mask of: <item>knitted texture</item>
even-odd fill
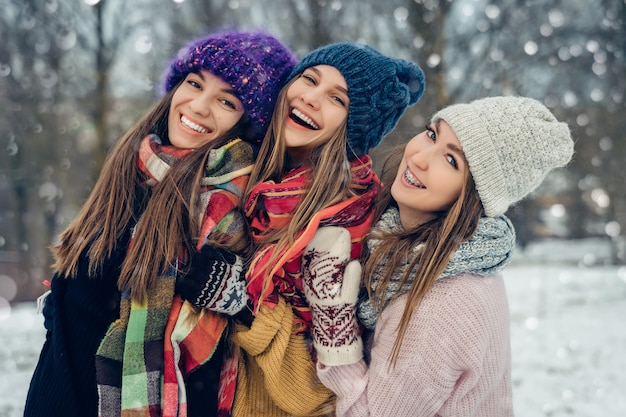
[[[305,56],[295,68],[289,78],[289,80],[300,74],[307,68],[318,65],[330,65],[338,69],[344,77],[348,85],[349,107],[347,124],[348,138],[347,150],[349,155],[361,156],[377,146],[388,133],[394,128],[407,107],[416,103],[423,94],[425,86],[425,77],[421,68],[415,63],[386,56],[364,44],[343,42],[327,45],[317,49]]]
[[[126,255],[130,233],[124,233],[118,240],[111,255],[95,273],[89,272],[89,258],[86,250],[81,254],[76,275],[65,277],[57,273],[51,280],[51,294],[46,298],[44,312],[48,332],[29,386],[23,415],[30,417],[67,416],[97,416],[98,396],[95,381],[95,353],[111,322],[120,316],[119,306],[120,294],[117,288],[117,279],[120,267]]]
[[[503,215],[496,217],[483,217],[479,220],[477,231],[469,240],[463,242],[452,255],[446,267],[437,280],[465,272],[481,275],[493,274],[502,270],[510,263],[515,247],[515,231],[513,225],[507,217]],[[404,265],[395,272],[385,291],[383,309],[392,299],[410,291],[411,280],[401,287],[400,280],[407,266],[411,263],[412,259],[407,259]],[[374,329],[380,314],[371,300],[364,291],[357,309],[359,321],[368,329]],[[389,232],[398,232],[401,228],[400,218],[398,208],[390,207],[383,214],[377,223],[376,228]],[[379,244],[378,239],[369,239],[367,243],[369,250],[373,251]],[[376,289],[378,285],[377,274],[372,281],[372,290]],[[417,252],[422,245],[417,245],[413,252]],[[384,264],[379,266],[378,273],[386,266]]]
[[[231,86],[243,105],[254,129],[254,141],[260,143],[268,126],[278,94],[296,62],[295,56],[274,37],[264,33],[244,32],[221,32],[207,35],[192,42],[180,50],[177,56],[169,65],[163,87],[165,92],[170,91],[190,73],[205,70],[219,77]]]
[[[331,366],[350,364],[358,361],[362,356],[362,342],[356,317],[356,305],[358,298],[361,274],[361,266],[357,260],[350,261],[351,238],[348,230],[338,227],[324,227],[319,229],[305,250],[303,257],[303,287],[306,298],[312,309],[312,328],[311,332],[318,359],[321,363]]]
[[[513,417],[509,323],[510,319],[504,282],[500,274],[479,277],[469,274],[462,274],[453,277],[437,280],[411,315],[395,366],[390,366],[389,361],[407,300],[407,294],[395,300],[383,311],[372,340],[365,341],[365,356],[371,358],[368,365],[362,360],[352,365],[318,368],[319,379],[337,394],[336,416],[430,416],[453,417],[462,416]]]
[[[454,131],[462,147],[478,192],[487,216],[496,216],[505,212],[509,206],[520,200],[537,188],[546,176],[552,169],[566,165],[572,157],[574,144],[567,124],[557,121],[554,115],[541,103],[533,99],[521,97],[491,97],[464,104],[456,104],[443,109],[433,116],[433,121],[443,119]]]
[[[237,376],[237,385],[232,413],[233,417],[255,417],[334,416],[335,402],[335,395],[317,379],[315,365],[311,357],[309,344],[303,335],[297,335],[294,326],[294,317],[292,309],[280,296],[274,308],[262,306],[250,328],[237,324],[233,337],[234,344],[240,347],[239,368]]]
[[[243,309],[247,301],[246,283],[242,259],[238,256],[225,250],[208,245],[204,245],[200,250],[192,256],[191,268],[179,285],[179,291],[183,299],[191,302],[194,306],[229,315],[234,315]]]

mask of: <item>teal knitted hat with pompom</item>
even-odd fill
[[[289,78],[291,80],[308,68],[317,65],[329,65],[337,68],[344,77],[348,86],[349,106],[347,125],[348,137],[347,151],[348,157],[361,156],[377,146],[395,126],[406,109],[417,102],[423,94],[425,86],[425,77],[421,68],[415,63],[387,56],[364,44],[343,42],[322,46],[308,54],[296,65]]]

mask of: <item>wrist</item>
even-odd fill
[[[316,341],[314,341],[314,346],[316,350],[317,358],[318,362],[325,366],[334,366],[347,365],[355,363],[362,359],[363,355],[363,346],[361,337],[357,336],[351,343],[333,346],[327,346],[321,345]]]
[[[233,316],[234,319],[247,327],[251,327],[254,320],[254,316],[249,306],[246,306],[243,308]]]

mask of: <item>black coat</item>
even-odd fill
[[[110,324],[119,317],[120,293],[117,288],[120,267],[127,250],[127,242],[121,244],[97,275],[89,276],[86,256],[81,257],[77,276],[67,279],[58,275],[54,276],[51,283],[51,292],[46,299],[43,312],[47,331],[46,339],[31,381],[25,405],[24,417],[35,417],[42,416],[84,417],[97,416],[98,399],[95,375],[95,354]]]
[[[94,276],[87,276],[87,257],[81,257],[77,276],[68,280],[55,274],[52,280],[51,291],[44,305],[44,324],[47,330],[46,339],[31,381],[25,405],[24,417],[97,417],[98,398],[95,371],[95,354],[111,323],[119,318],[120,293],[117,288],[117,281],[127,248],[127,243],[118,245],[118,249],[105,264],[101,272]],[[211,360],[189,375],[186,380],[189,417],[215,415],[217,406],[217,392],[224,345],[222,340]]]

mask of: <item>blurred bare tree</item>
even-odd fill
[[[179,48],[198,35],[225,28],[264,29],[276,34],[300,56],[316,47],[334,41],[363,41],[390,55],[417,61],[427,73],[427,90],[422,100],[405,114],[396,130],[372,154],[377,168],[391,145],[401,144],[420,131],[432,113],[447,104],[497,94],[527,95],[542,100],[570,125],[577,142],[575,161],[538,191],[536,199],[523,202],[509,212],[518,229],[521,244],[543,237],[569,237],[603,236],[615,242],[615,262],[626,262],[618,246],[626,234],[626,176],[623,166],[626,156],[624,93],[626,89],[626,3],[613,1],[511,0],[500,1],[400,0],[379,1],[347,0],[133,0],[46,0],[0,0],[3,12],[0,16],[0,150],[0,274],[15,282],[15,291],[0,290],[0,297],[12,301],[31,299],[43,291],[40,281],[49,277],[49,246],[72,219],[87,196],[112,144],[151,106],[157,96],[168,59]]]

